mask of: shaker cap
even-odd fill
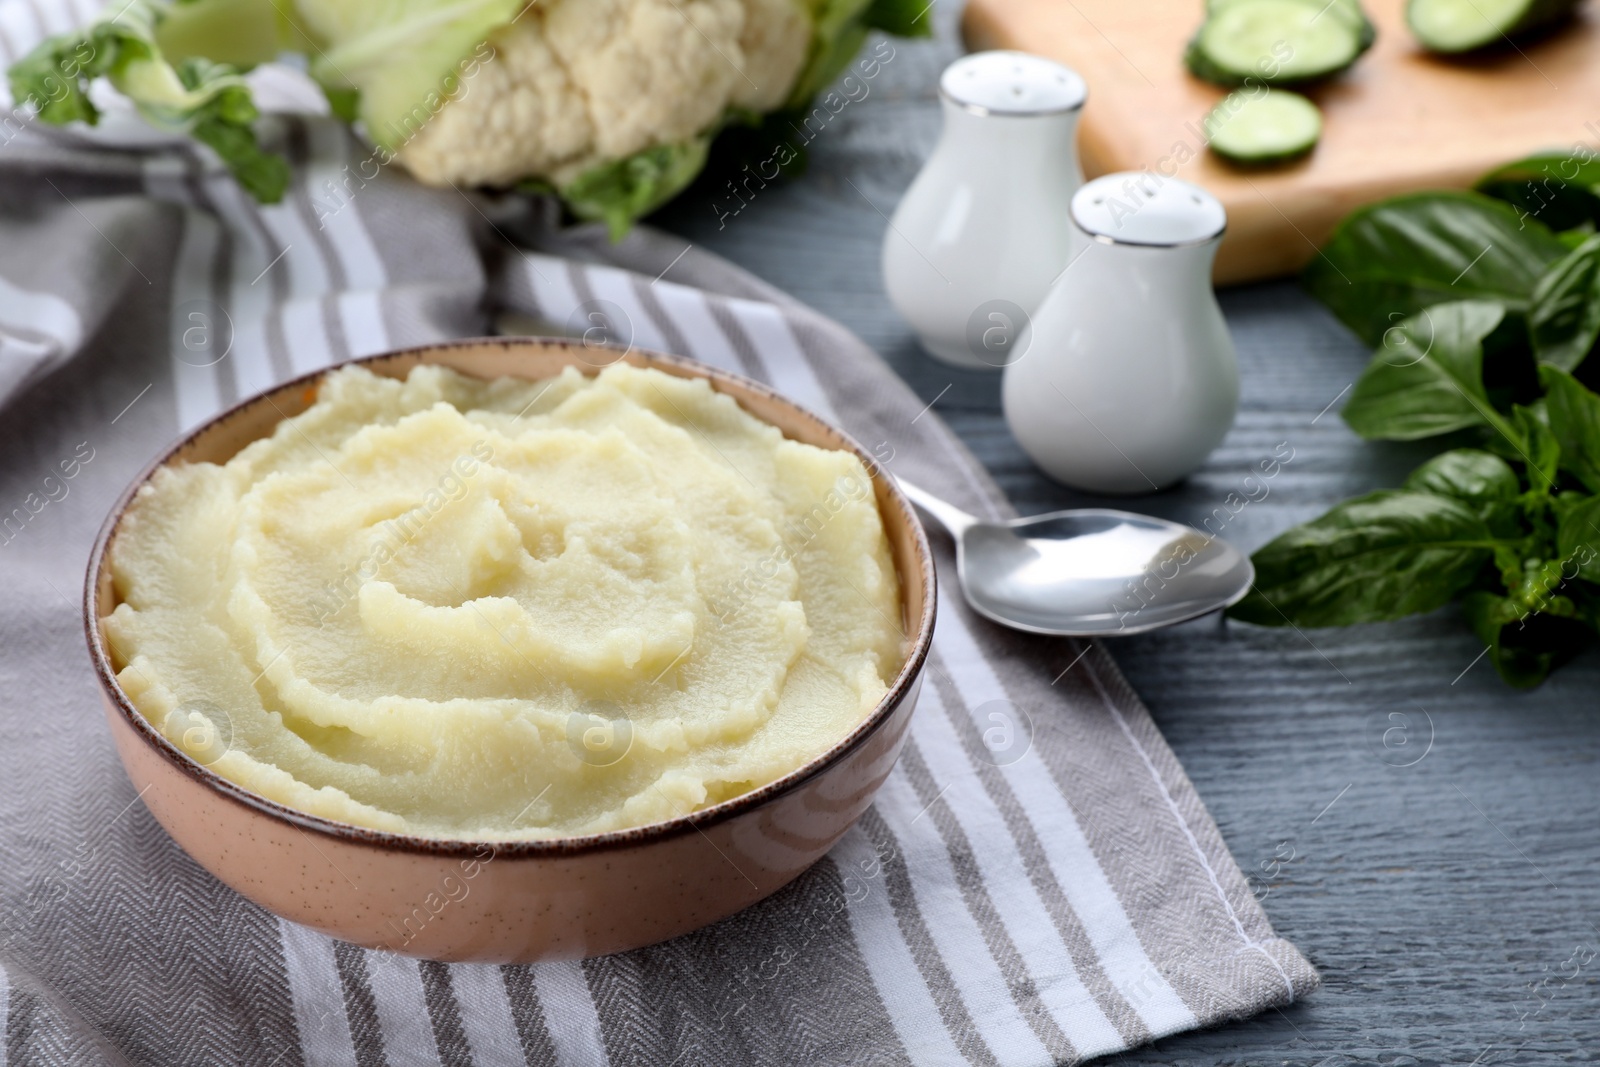
[[[1197,185],[1146,171],[1112,173],[1084,184],[1071,199],[1071,215],[1075,223],[1088,234],[1101,242],[1158,247],[1175,247],[1208,241],[1219,236],[1226,227],[1226,211],[1217,199]]]
[[[1021,52],[997,50],[974,53],[957,60],[945,69],[940,80],[940,91],[945,98],[961,107],[984,114],[1016,116],[1037,116],[1074,111],[1082,107],[1088,92],[1083,78],[1068,67],[1041,57]]]

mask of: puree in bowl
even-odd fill
[[[591,379],[571,369],[546,382],[482,381],[426,365],[397,381],[351,366],[325,376],[312,406],[226,462],[163,466],[129,504],[108,556],[120,604],[104,621],[123,689],[149,722],[202,763],[253,792],[305,812],[372,828],[434,837],[508,839],[590,834],[657,822],[737,796],[798,768],[838,742],[874,709],[903,660],[899,587],[869,475],[856,455],[793,442],[702,381],[617,363]]]

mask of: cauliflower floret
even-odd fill
[[[685,142],[713,126],[730,105],[769,111],[785,101],[807,56],[811,32],[809,19],[797,0],[549,0],[498,31],[490,39],[496,57],[481,64],[450,102],[398,150],[399,159],[420,181],[502,185],[539,175],[563,184],[594,165],[625,158],[652,146]]]
[[[811,21],[796,0],[743,0],[746,14],[738,44],[744,60],[742,69],[748,77],[741,77],[734,87],[731,104],[762,112],[775,110],[787,100],[807,56],[811,32]]]
[[[430,184],[508,185],[529,176],[547,174],[564,164],[592,153],[594,130],[584,98],[546,43],[539,20],[531,13],[499,30],[489,39],[495,55],[463,80],[456,97],[430,121],[399,152],[400,161],[420,180]]]
[[[603,158],[621,158],[654,144],[684,141],[712,124],[721,114],[740,75],[738,38],[744,24],[744,9],[739,0],[559,0],[545,13],[545,32],[552,47],[587,98],[596,130],[596,149]]]

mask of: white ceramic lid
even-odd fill
[[[988,51],[968,55],[950,64],[941,75],[940,90],[947,98],[961,106],[984,113],[1021,116],[1050,114],[1076,110],[1083,105],[1087,91],[1084,80],[1073,70],[1050,60],[1022,52],[1008,51]]]
[[[1123,172],[1102,176],[1083,185],[1071,199],[1071,214],[1075,223],[1091,236],[1104,241],[1145,246],[1174,247],[1206,241],[1221,235],[1226,225],[1226,211],[1216,198],[1194,184],[1145,172]]]

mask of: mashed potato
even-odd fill
[[[591,379],[571,370],[545,383],[473,380],[438,367],[417,367],[404,382],[345,367],[324,379],[314,405],[223,465],[185,464],[160,470],[129,507],[109,559],[121,602],[105,623],[126,693],[149,720],[194,757],[249,790],[303,811],[368,827],[430,836],[505,839],[603,832],[667,819],[744,793],[799,767],[843,737],[873,709],[903,660],[898,584],[868,474],[855,455],[794,443],[703,383],[618,364]]]

